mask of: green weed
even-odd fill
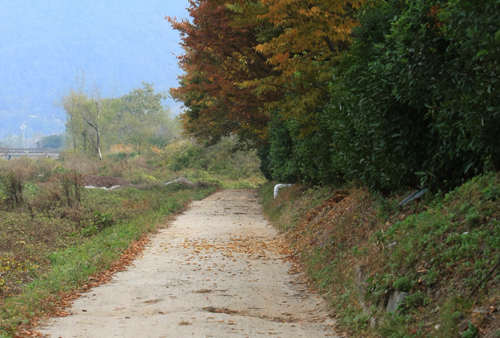
[[[8,337],[14,334],[19,323],[27,323],[31,317],[39,315],[52,309],[60,292],[75,289],[92,274],[107,268],[128,246],[133,241],[162,223],[165,216],[179,210],[192,199],[201,199],[217,188],[210,185],[202,185],[190,188],[178,187],[153,186],[142,190],[130,187],[108,191],[97,189],[80,189],[79,176],[74,172],[68,171],[63,174],[58,173],[52,174],[50,179],[43,181],[27,181],[22,186],[25,199],[32,208],[30,214],[26,208],[8,208],[0,211],[0,297],[2,301],[0,308],[0,336]]]
[[[489,299],[497,299],[500,279],[495,273],[486,278],[500,258],[500,203],[497,197],[500,184],[499,174],[491,174],[476,177],[444,196],[440,193],[421,201],[416,201],[402,207],[397,204],[405,197],[397,195],[388,198],[374,195],[362,189],[350,187],[346,194],[326,188],[306,188],[297,186],[276,199],[272,199],[272,184],[266,185],[260,190],[266,213],[276,226],[285,231],[296,251],[300,253],[307,272],[318,288],[328,297],[337,313],[339,324],[353,331],[356,336],[364,336],[368,333],[375,337],[458,337],[460,325],[466,336],[474,337],[475,331],[483,322],[481,315],[472,314],[472,305],[487,304]],[[385,315],[385,305],[393,289],[411,293],[400,305],[396,314]],[[366,272],[363,300],[354,284],[354,268],[361,265]],[[366,326],[369,315],[381,319],[381,326],[374,330]],[[468,319],[472,326],[463,329]],[[367,312],[361,316],[363,306]]]

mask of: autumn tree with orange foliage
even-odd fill
[[[250,23],[256,25],[272,25],[276,34],[268,36],[267,41],[261,40],[255,49],[267,57],[269,62],[276,74],[263,78],[250,80],[240,84],[241,88],[254,87],[259,94],[274,90],[279,91],[284,91],[286,95],[275,101],[266,102],[268,109],[278,110],[283,118],[294,118],[306,125],[306,129],[310,129],[314,124],[314,109],[326,102],[329,96],[328,83],[332,81],[333,69],[340,54],[349,48],[352,29],[357,26],[357,21],[354,17],[355,12],[367,1],[363,0],[348,1],[330,0],[262,0],[258,1],[236,0],[238,4],[231,6],[238,9],[243,14],[242,18],[235,18],[235,22]]]
[[[266,137],[266,128],[272,111],[277,112],[284,118],[292,117],[302,121],[310,130],[314,125],[314,110],[325,103],[328,97],[328,82],[332,80],[332,69],[340,53],[348,48],[351,30],[356,24],[353,14],[363,4],[364,0],[350,2],[321,0],[306,1],[292,0],[234,0],[230,1],[214,0],[191,0],[189,11],[192,22],[167,18],[174,28],[180,32],[184,54],[179,57],[181,67],[186,73],[180,77],[180,87],[171,90],[172,97],[184,103],[187,110],[181,117],[185,132],[203,142],[214,143],[231,134],[238,134],[240,139],[254,145],[261,144]]]
[[[225,6],[225,2],[216,0],[198,1],[192,0],[190,4],[189,12],[193,22],[185,20],[179,21],[174,18],[167,18],[174,28],[180,32],[184,54],[179,56],[180,66],[186,73],[180,77],[180,87],[171,90],[171,95],[177,100],[183,102],[187,110],[180,116],[186,133],[195,137],[200,141],[210,144],[216,143],[224,137],[234,134],[239,135],[242,144],[256,145],[264,141],[266,127],[269,119],[263,109],[265,102],[279,99],[280,93],[255,93],[256,85],[249,85],[242,89],[236,84],[250,81],[276,73],[268,63],[266,58],[253,47],[257,45],[254,27],[250,25],[242,25],[235,27],[232,23],[232,17],[235,13]]]

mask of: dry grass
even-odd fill
[[[70,152],[64,152],[60,154],[64,162],[63,167],[69,170],[73,170],[82,174],[93,175],[98,175],[100,170],[103,166],[103,162],[97,159],[98,158],[93,158]]]
[[[261,189],[266,212],[274,223],[282,229],[295,250],[300,256],[305,269],[313,282],[331,302],[339,317],[339,323],[358,337],[454,337],[464,332],[468,334],[477,329],[481,334],[487,332],[489,323],[496,317],[491,313],[473,311],[481,308],[496,309],[500,303],[498,288],[500,277],[494,274],[483,282],[479,282],[490,273],[500,258],[498,227],[500,217],[498,206],[500,202],[500,175],[490,174],[473,179],[445,197],[427,196],[428,200],[415,201],[403,207],[397,206],[406,194],[387,198],[372,194],[366,189],[351,187],[341,190],[325,187],[310,188],[298,186],[281,191],[278,199],[272,200],[272,184]],[[385,308],[389,295],[395,290],[409,291],[410,295],[394,316],[386,314]],[[368,329],[369,317],[382,319],[380,327],[375,330]],[[363,272],[364,284],[356,285],[355,270]],[[473,288],[477,292],[470,298]]]

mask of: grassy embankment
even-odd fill
[[[338,317],[340,327],[359,337],[474,337],[487,333],[492,337],[500,337],[499,323],[494,314],[500,305],[500,269],[494,270],[500,260],[500,175],[492,173],[473,179],[446,195],[425,196],[425,200],[415,201],[401,207],[397,205],[406,195],[385,197],[375,195],[364,189],[350,187],[340,190],[324,187],[309,188],[300,186],[282,190],[278,198],[273,201],[271,182],[260,189],[266,213],[272,221],[284,231],[303,261],[305,269],[313,282],[329,299]],[[386,313],[385,307],[390,296],[396,290],[410,293],[394,313]]]
[[[26,158],[0,162],[0,337],[11,337],[29,324],[32,319],[54,311],[61,313],[60,304],[67,302],[68,293],[95,284],[101,273],[112,267],[115,271],[117,260],[130,257],[130,250],[141,244],[145,235],[164,225],[169,215],[181,210],[193,199],[201,199],[220,187],[253,187],[264,180],[258,172],[258,162],[255,157],[244,158],[241,154],[229,154],[217,149],[204,149],[184,141],[170,145],[164,152],[140,156],[118,154],[101,161],[67,153],[62,161],[43,159],[33,161]],[[84,189],[81,184],[81,173],[122,178],[136,185],[107,191],[99,189]],[[166,185],[162,184],[184,175],[195,183],[192,187],[179,184]]]
[[[165,187],[154,187],[141,190],[131,187],[108,191],[97,189],[81,191],[81,201],[78,206],[55,206],[51,209],[39,210],[33,207],[32,216],[25,210],[0,211],[1,224],[0,231],[2,254],[0,288],[2,298],[0,330],[0,336],[13,334],[20,323],[27,324],[32,317],[54,310],[56,304],[61,298],[61,292],[67,292],[79,288],[91,276],[110,267],[113,262],[135,241],[165,223],[165,216],[181,210],[191,199],[201,199],[217,188],[213,186],[199,186],[191,189],[181,185],[171,186]]]

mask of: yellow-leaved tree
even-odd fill
[[[332,81],[333,68],[341,52],[349,48],[352,30],[357,24],[355,17],[356,11],[367,1],[363,0],[344,1],[340,0],[234,0],[230,7],[243,15],[234,16],[235,24],[252,24],[261,27],[259,44],[255,46],[255,50],[267,57],[267,61],[273,68],[274,72],[267,77],[258,78],[240,83],[241,88],[253,87],[258,94],[273,91],[286,93],[280,100],[266,103],[267,110],[277,110],[284,119],[292,117],[300,121],[309,129],[314,127],[314,109],[322,104],[328,99],[328,82]]]

